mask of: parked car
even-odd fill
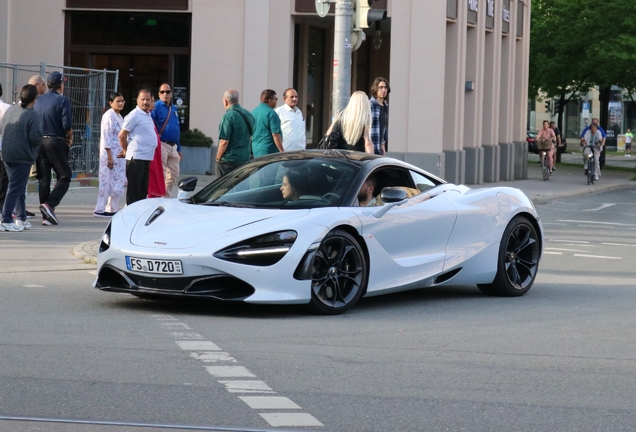
[[[115,215],[106,229],[99,248],[96,288],[105,291],[129,293],[142,298],[173,297],[206,298],[264,304],[308,304],[315,313],[338,314],[350,308],[362,297],[426,287],[475,285],[486,294],[512,297],[526,294],[536,278],[544,242],[542,224],[531,200],[518,189],[508,187],[472,188],[448,183],[414,166],[392,158],[335,149],[277,153],[252,160],[189,197],[196,184],[196,177],[181,180],[179,199],[146,199],[128,206]],[[372,203],[360,207],[358,193],[369,177],[375,184]]]
[[[537,137],[537,132],[535,131],[527,131],[527,136],[526,140],[528,144],[528,152],[531,153],[537,154],[539,153],[536,139]]]

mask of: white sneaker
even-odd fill
[[[18,226],[17,224],[13,223],[2,223],[1,226],[4,231],[15,232],[19,232],[24,230],[24,226]]]
[[[598,181],[599,180],[599,176],[597,174],[595,177],[595,181]]]
[[[30,222],[28,221],[23,221],[19,219],[16,219],[14,223],[16,226],[20,226],[24,229],[30,229],[32,226]]]

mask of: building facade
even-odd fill
[[[197,128],[217,140],[219,122],[224,112],[221,100],[224,91],[231,87],[240,91],[242,105],[251,110],[258,104],[261,90],[272,87],[281,95],[288,86],[298,89],[301,108],[306,118],[308,143],[315,145],[331,122],[332,63],[334,14],[321,18],[316,14],[314,0],[44,0],[0,0],[0,62],[27,64],[47,63],[90,68],[119,69],[120,87],[132,109],[136,90],[141,87],[156,89],[165,80],[173,85],[184,128]],[[388,10],[388,19],[377,29],[367,29],[367,41],[352,55],[352,90],[369,91],[375,76],[385,76],[391,84],[389,155],[421,167],[452,182],[469,184],[526,178],[527,86],[531,0],[376,0],[372,7]]]

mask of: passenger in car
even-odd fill
[[[289,201],[293,201],[297,200],[301,195],[303,190],[304,182],[303,177],[298,173],[292,171],[288,171],[283,177],[282,184],[280,189],[282,194],[283,199]]]

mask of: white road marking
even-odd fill
[[[587,212],[596,211],[604,209],[616,205],[615,203],[609,203],[605,204],[602,204],[600,207],[592,209],[587,209],[581,211]]]
[[[290,426],[294,427],[325,426],[309,414],[303,413],[259,413],[270,425],[275,427],[284,426],[288,427]]]
[[[570,240],[566,240],[550,239],[549,242],[559,242],[566,243],[585,244],[589,244],[589,241],[584,241]]]
[[[544,254],[562,255],[562,252],[554,252],[544,251]]]
[[[156,314],[151,316],[155,317],[157,320],[162,321],[179,321],[173,317],[169,315],[161,314]]]
[[[562,251],[580,252],[586,252],[583,250],[570,249],[558,248],[550,248],[546,247],[545,249],[547,250]]]
[[[596,225],[621,226],[625,226],[636,227],[636,224],[615,223],[609,222],[593,222],[585,220],[557,220],[557,222],[577,223],[581,223],[585,224],[592,223]]]
[[[179,347],[183,350],[188,351],[222,351],[217,345],[212,342],[208,341],[179,340],[175,341]]]
[[[242,366],[205,366],[205,368],[209,374],[215,377],[223,378],[236,377],[248,377],[253,378],[257,377],[244,367]]]
[[[174,330],[179,329],[188,330],[192,330],[187,324],[179,322],[165,322],[160,324],[161,326]]]
[[[97,276],[97,270],[90,270],[92,271],[88,271],[88,273],[94,276]]]
[[[604,245],[619,246],[621,246],[636,247],[636,244],[629,244],[611,243],[604,243],[606,242],[600,244]]]
[[[191,353],[190,356],[197,360],[207,363],[226,362],[230,362],[237,363],[237,361],[226,352],[207,352],[203,353]]]
[[[255,378],[257,377],[246,368],[238,365],[228,366],[206,366],[205,364],[221,362],[238,363],[235,359],[211,341],[203,340],[203,336],[194,332],[172,331],[168,333],[174,338],[177,345],[184,351],[200,351],[190,353],[191,357],[203,363],[206,370],[211,376],[218,378]],[[258,414],[272,426],[290,426],[294,427],[305,426],[325,426],[309,413],[268,412]],[[240,399],[253,409],[297,410],[302,408],[287,397],[279,396],[239,396]],[[259,380],[232,379],[217,381],[224,385],[229,393],[252,394],[276,394],[276,392],[264,382]],[[169,330],[192,330],[189,326],[169,315],[161,314],[152,315],[159,321],[161,326]]]
[[[301,407],[288,398],[280,396],[239,396],[239,398],[249,406],[254,409],[301,409]]]
[[[44,285],[34,284],[27,284],[22,286],[25,288],[45,288],[45,286]]]
[[[196,333],[190,332],[171,332],[173,333],[169,333],[177,340],[204,340],[205,338],[201,335]]]
[[[258,380],[219,380],[219,383],[224,384],[229,393],[275,393],[265,382]]]
[[[592,258],[605,259],[618,260],[622,260],[622,257],[618,257],[600,256],[592,255],[578,254],[574,254],[575,257],[585,257]]]

